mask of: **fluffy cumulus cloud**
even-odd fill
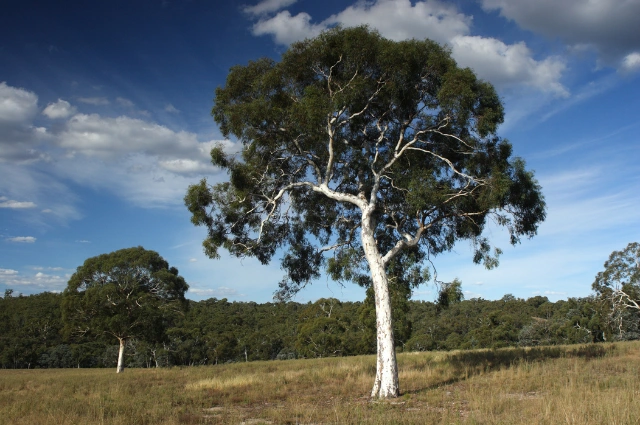
[[[68,121],[65,129],[57,136],[58,144],[67,151],[69,156],[82,155],[109,161],[120,160],[132,155],[140,155],[156,158],[161,168],[180,174],[190,174],[207,170],[211,172],[213,168],[210,164],[209,152],[216,143],[222,143],[228,150],[233,149],[233,143],[226,141],[214,141],[200,142],[195,134],[183,131],[177,132],[156,123],[125,116],[110,118],[95,114],[77,114]]]
[[[34,92],[0,83],[0,160],[3,164],[3,177],[0,181],[0,208],[28,210],[28,220],[40,220],[41,224],[53,217],[64,221],[81,217],[74,206],[77,200],[64,181],[69,180],[84,186],[109,190],[140,205],[181,204],[184,192],[195,176],[211,176],[219,172],[210,163],[209,151],[217,143],[222,143],[227,151],[233,152],[236,145],[227,141],[200,141],[196,134],[184,131],[175,131],[150,120],[133,118],[128,116],[112,117],[78,112],[70,103],[61,99],[48,105],[41,111],[45,116],[56,121],[48,129],[35,127],[34,123],[38,116],[38,97]],[[39,159],[48,159],[37,167],[28,165]],[[27,239],[14,239],[13,242],[33,242]],[[97,98],[88,103],[97,104],[103,102]],[[35,205],[41,205],[44,211],[35,211]],[[119,104],[126,107],[125,99],[120,99]]]
[[[183,153],[192,153],[197,151],[198,143],[196,136],[192,133],[182,132],[177,133],[165,127],[158,124],[124,116],[113,118],[109,118],[96,114],[77,114],[68,121],[66,128],[58,137],[59,145],[72,153],[80,153],[85,155],[111,159],[134,152],[161,155],[173,155]]]
[[[54,119],[60,119],[67,118],[76,113],[76,108],[72,106],[69,102],[58,98],[58,101],[53,103],[48,104],[42,113],[49,118]]]
[[[619,61],[631,53],[640,49],[640,0],[539,0],[535,1],[525,0],[481,0],[484,8],[489,11],[498,10],[501,16],[514,21],[523,28],[554,38],[558,37],[575,46],[589,46],[595,48],[606,63],[618,65]]]
[[[455,36],[468,33],[473,19],[459,12],[455,6],[435,0],[418,1],[414,4],[409,0],[379,0],[375,2],[359,2],[326,20],[325,24],[338,24],[348,27],[366,24],[376,29],[387,38],[398,41],[414,38],[419,39],[428,38],[445,44]]]
[[[36,94],[24,89],[10,86],[3,81],[0,85],[0,162],[27,162],[41,159],[44,155],[36,149],[39,140],[47,136],[44,128],[36,127],[31,123],[38,113],[38,98]]]
[[[530,51],[524,43],[519,43],[508,45],[496,39],[476,36],[458,36],[451,39],[452,55],[461,66],[472,67],[478,76],[490,81],[498,87],[511,86],[521,84],[532,86],[546,92],[550,92],[563,96],[568,95],[567,89],[559,81],[565,68],[565,62],[559,58],[551,57],[541,61],[534,60]]]
[[[180,203],[188,184],[192,183],[195,176],[211,176],[217,172],[210,162],[209,152],[216,143],[222,143],[229,152],[233,151],[234,143],[219,141],[200,142],[195,134],[187,132],[177,132],[153,122],[123,116],[115,118],[104,117],[96,114],[76,114],[67,123],[66,127],[57,137],[58,144],[67,154],[57,160],[57,172],[60,176],[82,184],[111,191],[141,206],[175,204]]]
[[[287,45],[296,41],[316,36],[325,29],[328,28],[323,24],[312,24],[310,15],[303,12],[296,15],[292,16],[289,11],[282,11],[275,16],[268,19],[261,20],[254,25],[253,30],[253,34],[257,36],[266,35],[272,35],[278,44]]]
[[[38,105],[37,107],[38,98],[36,94],[21,88],[11,87],[4,82],[0,84],[0,122],[5,123],[27,123],[38,113]]]
[[[313,37],[333,25],[339,24],[346,27],[366,24],[380,31],[385,37],[395,40],[401,40],[413,38],[429,38],[442,43],[448,42],[454,36],[468,33],[472,19],[457,11],[456,7],[436,0],[428,0],[412,4],[410,0],[378,0],[374,2],[359,2],[317,24],[311,24],[312,17],[308,14],[303,12],[293,16],[287,11],[283,11],[272,17],[260,19],[253,27],[254,35],[272,35],[277,43],[286,45],[305,38]]]
[[[524,85],[557,95],[566,96],[568,90],[559,82],[566,67],[562,60],[552,57],[537,61],[524,42],[508,44],[496,39],[470,35],[473,19],[459,11],[455,5],[437,0],[418,1],[413,3],[409,0],[378,0],[370,2],[358,2],[351,6],[319,23],[313,23],[311,15],[302,12],[294,16],[287,9],[271,17],[264,16],[254,24],[253,31],[254,35],[272,35],[277,43],[287,45],[295,41],[316,36],[322,31],[334,25],[350,26],[367,25],[378,30],[385,37],[396,41],[414,38],[419,39],[429,38],[443,44],[451,46],[454,58],[462,65],[471,67],[483,78],[493,83],[500,89],[517,85]]]

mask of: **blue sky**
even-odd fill
[[[434,261],[440,281],[462,280],[466,298],[500,299],[506,292],[524,298],[542,294],[553,300],[590,295],[592,281],[610,253],[640,238],[640,0],[431,0],[323,1],[295,0],[235,1],[173,0],[53,1],[7,0],[0,15],[0,292],[9,287],[22,294],[63,290],[71,273],[89,257],[138,244],[157,251],[187,279],[190,299],[223,298],[242,301],[269,302],[282,274],[277,261],[269,266],[225,256],[216,262],[203,256],[201,246],[204,229],[192,226],[182,200],[188,185],[206,177],[213,183],[227,177],[208,163],[208,150],[220,140],[233,150],[235,141],[223,139],[210,114],[215,87],[223,84],[229,67],[264,56],[277,59],[290,42],[314,36],[327,27],[368,24],[390,39],[430,38],[450,47],[453,58],[496,86],[506,106],[506,120],[499,133],[512,142],[516,155],[523,157],[539,179],[548,204],[548,216],[536,237],[511,248],[504,230],[488,228],[488,236],[504,250],[499,268],[489,272],[471,262],[472,248],[464,241]],[[364,292],[353,284],[343,287],[323,277],[296,296],[302,302],[332,296],[345,300],[363,300]],[[414,292],[414,299],[433,300],[436,288],[430,283]]]

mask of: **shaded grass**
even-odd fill
[[[0,370],[0,424],[325,424],[431,424],[640,424],[640,342],[576,346],[399,354],[399,368],[402,397],[387,401],[370,401],[368,396],[375,372],[374,356],[244,363],[205,367],[162,369],[130,369],[117,376],[112,369]]]

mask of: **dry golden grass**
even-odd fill
[[[0,424],[372,424],[640,424],[640,342],[602,345],[552,347],[526,350],[514,349],[399,354],[399,365],[403,394],[398,400],[372,401],[367,398],[375,370],[373,356],[311,360],[260,362],[206,367],[162,369],[130,369],[119,375],[112,370],[86,369],[46,370],[0,370]]]

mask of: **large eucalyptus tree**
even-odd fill
[[[451,249],[459,239],[470,239],[475,247],[474,261],[490,267],[497,265],[497,255],[481,232],[490,219],[509,230],[513,244],[522,236],[533,236],[546,211],[539,185],[520,159],[512,158],[511,144],[496,135],[496,128],[503,120],[503,107],[492,85],[477,79],[472,70],[459,68],[446,49],[429,40],[393,42],[366,27],[334,28],[312,39],[292,44],[279,62],[264,58],[230,70],[224,87],[217,88],[212,113],[225,137],[233,135],[242,143],[241,156],[226,153],[220,145],[211,151],[212,163],[230,173],[229,181],[210,186],[205,180],[189,187],[185,200],[194,224],[207,226],[208,234],[203,243],[206,254],[217,259],[220,246],[237,257],[252,256],[267,264],[279,249],[285,250],[281,264],[287,275],[281,282],[277,297],[289,297],[318,275],[323,265],[334,279],[354,281],[365,286],[374,285],[377,335],[377,370],[371,397],[393,397],[400,394],[391,318],[389,286],[395,278],[404,282],[420,282],[430,257]]]

